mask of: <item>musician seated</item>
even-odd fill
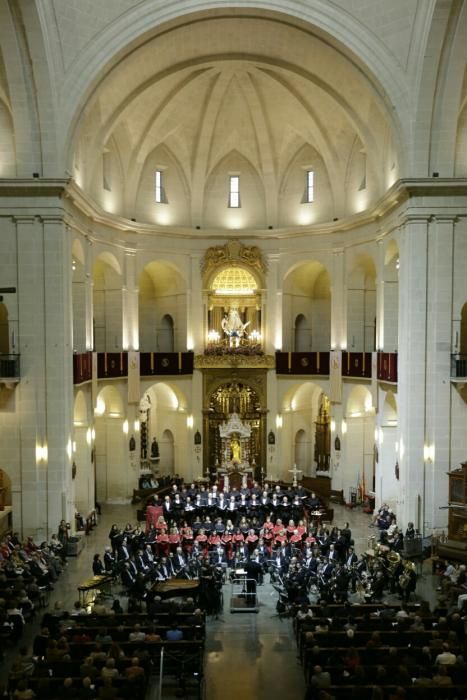
[[[312,492],[308,500],[308,505],[311,510],[314,511],[318,510],[321,506],[321,504],[320,499],[316,496],[315,492]]]

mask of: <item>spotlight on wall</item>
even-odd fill
[[[277,414],[276,417],[276,428],[278,429],[282,428],[283,424],[283,418],[281,414]]]
[[[129,425],[128,420],[125,419],[123,423],[122,428],[124,434],[127,435],[129,431]]]
[[[192,430],[194,423],[193,415],[188,415],[186,420],[187,426],[190,430],[191,428]]]

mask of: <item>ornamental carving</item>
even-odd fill
[[[233,355],[197,355],[194,359],[194,369],[213,368],[221,368],[230,367],[235,368],[239,367],[244,368],[256,368],[275,369],[275,357],[271,355]]]
[[[231,265],[239,265],[244,264],[257,270],[262,273],[266,273],[267,267],[260,250],[258,246],[244,246],[239,240],[232,240],[221,246],[214,246],[207,249],[202,264],[202,270],[203,274],[211,272],[214,268],[227,263]]]

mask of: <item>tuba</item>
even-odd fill
[[[400,554],[399,553],[394,551],[390,551],[387,555],[388,567],[389,572],[394,576],[395,572],[399,565],[401,558]]]

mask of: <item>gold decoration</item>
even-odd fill
[[[260,368],[271,369],[275,368],[275,357],[271,355],[238,355],[233,354],[229,355],[196,355],[194,359],[194,369],[213,368],[219,368],[230,367],[235,368],[239,367],[244,368]]]
[[[214,246],[207,249],[202,264],[202,270],[203,274],[211,271],[215,268],[226,263],[233,265],[243,264],[256,269],[262,273],[266,273],[267,267],[262,257],[261,251],[258,246],[244,246],[239,240],[231,240],[223,246]]]

